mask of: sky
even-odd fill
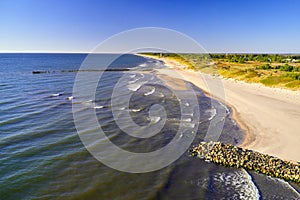
[[[89,52],[100,43],[113,35],[131,29],[145,27],[158,27],[172,29],[187,35],[195,40],[209,52],[216,53],[300,53],[300,0],[284,0],[280,1],[272,0],[184,0],[180,1],[174,0],[90,0],[0,0],[0,52]]]

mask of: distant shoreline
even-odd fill
[[[183,79],[192,83],[196,86],[203,90],[212,97],[224,102],[232,108],[232,117],[246,133],[243,143],[239,146],[281,158],[286,160],[295,161],[300,161],[300,147],[297,141],[300,141],[300,136],[298,133],[298,128],[300,120],[300,92],[277,88],[271,88],[263,86],[259,84],[252,84],[230,79],[218,78],[203,73],[185,69],[182,64],[170,59],[141,55],[149,58],[157,59],[163,61],[168,68],[167,71],[159,71],[172,77],[172,71],[180,75]],[[206,81],[222,81],[225,91],[225,97],[220,96],[212,93],[207,86]]]

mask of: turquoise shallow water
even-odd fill
[[[66,99],[72,95],[74,80],[77,74],[73,72],[61,72],[65,70],[77,69],[88,55],[82,54],[0,54],[0,189],[0,199],[259,199],[299,199],[299,195],[296,191],[299,187],[280,180],[239,169],[225,168],[190,157],[186,151],[177,161],[166,167],[154,172],[135,174],[117,171],[106,166],[94,158],[86,149],[77,133],[73,119],[72,106],[80,105],[85,110],[95,110],[97,118],[106,134],[115,145],[132,152],[150,152],[161,148],[169,143],[175,135],[181,120],[178,106],[180,102],[170,91],[156,83],[160,81],[153,69],[163,67],[161,62],[132,55],[126,55],[121,57],[109,67],[116,69],[131,69],[131,71],[108,71],[104,73],[97,87],[95,101],[86,101],[77,97],[73,101]],[[137,139],[127,135],[117,125],[112,115],[111,104],[111,96],[115,85],[120,78],[125,76],[129,81],[146,82],[151,79],[151,84],[134,88],[129,88],[124,85],[123,91],[130,89],[135,90],[129,105],[132,119],[141,126],[149,123],[149,108],[156,103],[160,103],[166,108],[168,119],[161,133],[150,139]],[[191,91],[195,91],[198,99],[198,105],[200,112],[200,118],[194,144],[198,143],[203,139],[212,119],[218,117],[218,109],[225,106],[219,102],[212,108],[211,100],[191,84],[187,83],[189,90],[185,91],[186,96]],[[230,117],[230,109],[226,110],[225,124],[220,140],[226,142],[235,144],[243,139],[243,133]],[[45,70],[51,72],[43,74],[31,74],[35,70]],[[100,61],[102,56],[113,56],[108,54],[98,55]],[[94,68],[96,63],[88,63]],[[107,156],[113,153],[108,151]],[[82,73],[94,73],[92,72],[78,72]]]

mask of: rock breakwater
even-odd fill
[[[218,142],[201,142],[198,146],[194,146],[190,151],[192,156],[197,156],[206,161],[211,162],[222,165],[232,167],[242,167],[246,169],[253,170],[271,176],[284,179],[290,181],[300,183],[300,165],[296,163],[288,161],[283,160],[275,157],[250,150],[241,148],[230,144],[225,144]]]

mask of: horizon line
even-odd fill
[[[15,51],[1,52],[0,50],[0,54],[22,54],[20,53],[29,54],[39,54],[37,53],[44,54],[130,54],[149,53],[161,53],[165,54],[169,53],[173,54],[170,52],[138,52],[132,53],[112,52],[81,52],[63,51]],[[296,54],[300,54],[300,52],[206,52],[203,54],[283,54],[287,55]],[[175,54],[201,54],[203,53],[184,52],[180,52],[178,53]]]

